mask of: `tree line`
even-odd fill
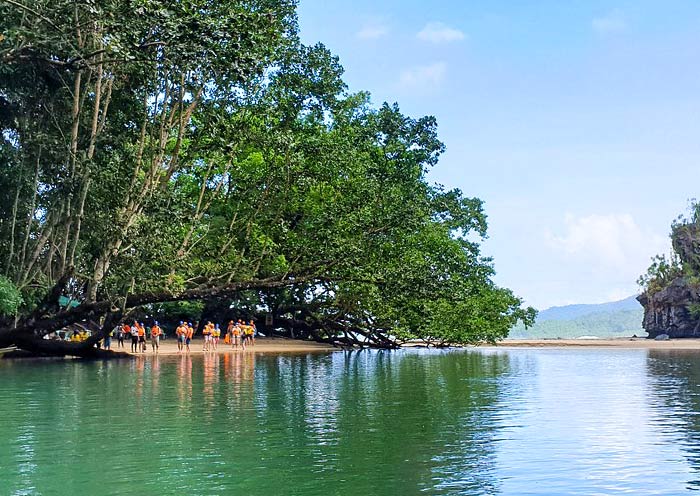
[[[37,353],[89,355],[100,336],[144,306],[172,302],[205,301],[209,306],[234,305],[249,314],[270,314],[278,332],[297,328],[297,336],[346,345],[393,347],[417,338],[437,345],[502,339],[517,321],[532,323],[535,313],[510,291],[493,284],[493,263],[479,251],[488,226],[481,200],[425,180],[444,150],[434,117],[409,118],[394,104],[372,105],[368,93],[348,90],[338,58],[321,44],[306,46],[299,41],[295,0],[7,0],[0,4],[0,276],[0,347],[12,345]],[[57,328],[87,321],[95,332],[85,343],[54,343],[42,338]],[[60,297],[80,304],[60,306]]]

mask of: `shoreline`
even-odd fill
[[[600,348],[666,350],[700,351],[700,338],[680,338],[663,341],[656,341],[652,339],[633,337],[623,338],[577,339],[507,339],[494,344],[486,343],[474,345],[456,346],[451,349],[474,349],[543,348],[586,348],[593,349]],[[316,353],[326,353],[342,351],[344,349],[326,344],[278,337],[272,338],[258,338],[255,346],[248,346],[245,351],[220,342],[216,351],[204,352],[202,339],[196,339],[191,342],[189,355],[209,355],[213,354],[224,355],[232,353],[253,354]],[[157,355],[152,350],[148,340],[146,352],[130,353],[130,340],[124,342],[124,348],[117,348],[118,342],[113,337],[111,351],[123,353],[121,357],[174,356],[186,355],[186,351],[178,352],[176,339],[170,339],[160,342]],[[0,356],[0,359],[43,359],[41,357]],[[70,359],[76,357],[56,357],[56,359]],[[408,344],[403,349],[416,348]],[[431,349],[420,345],[421,349]]]
[[[700,351],[700,338],[680,338],[663,341],[657,341],[653,339],[643,338],[628,337],[624,338],[582,339],[522,339],[504,340],[494,345],[486,344],[478,346],[480,347],[507,348],[541,348],[545,347],[554,348],[610,348],[647,349],[694,350]]]
[[[309,341],[303,341],[281,338],[257,338],[255,346],[247,346],[245,350],[233,348],[230,344],[225,344],[222,339],[218,344],[217,351],[203,352],[203,339],[194,339],[190,345],[190,355],[238,353],[263,353],[268,354],[291,353],[326,352],[338,351],[341,349],[326,344]],[[147,347],[146,352],[130,353],[131,340],[124,340],[124,348],[119,348],[117,339],[112,337],[111,351],[124,352],[132,356],[153,356],[157,354],[152,351],[150,340],[146,341]],[[186,351],[178,352],[177,342],[173,337],[164,341],[160,341],[157,356],[176,356],[186,354]]]

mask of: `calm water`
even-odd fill
[[[90,495],[107,494],[270,495],[553,494],[683,494],[700,488],[700,354],[635,350],[498,350],[435,352],[431,351],[373,352],[301,355],[164,357],[112,362],[0,362],[0,495]]]

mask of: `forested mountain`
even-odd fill
[[[631,296],[622,300],[597,304],[576,304],[561,306],[555,306],[539,312],[537,318],[537,322],[541,322],[549,320],[570,320],[595,313],[612,313],[625,310],[639,310],[641,307],[635,296]]]
[[[642,328],[643,309],[634,296],[619,301],[600,304],[582,304],[548,308],[540,312],[534,325],[528,329],[521,325],[514,326],[508,337],[514,339],[539,338],[575,338],[583,336],[593,336],[601,338],[631,336],[636,335],[641,337],[647,335]]]

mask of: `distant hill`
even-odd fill
[[[623,300],[600,304],[580,304],[554,307],[541,311],[534,326],[528,329],[523,326],[519,325],[512,329],[509,338],[517,339],[538,338],[574,338],[584,336],[594,336],[602,338],[611,337],[620,337],[636,335],[641,337],[647,334],[642,328],[643,309],[633,296]]]
[[[598,304],[579,304],[551,307],[538,313],[538,322],[550,320],[572,320],[587,315],[595,313],[609,313],[624,310],[640,310],[642,308],[635,296],[631,296],[623,300]]]

